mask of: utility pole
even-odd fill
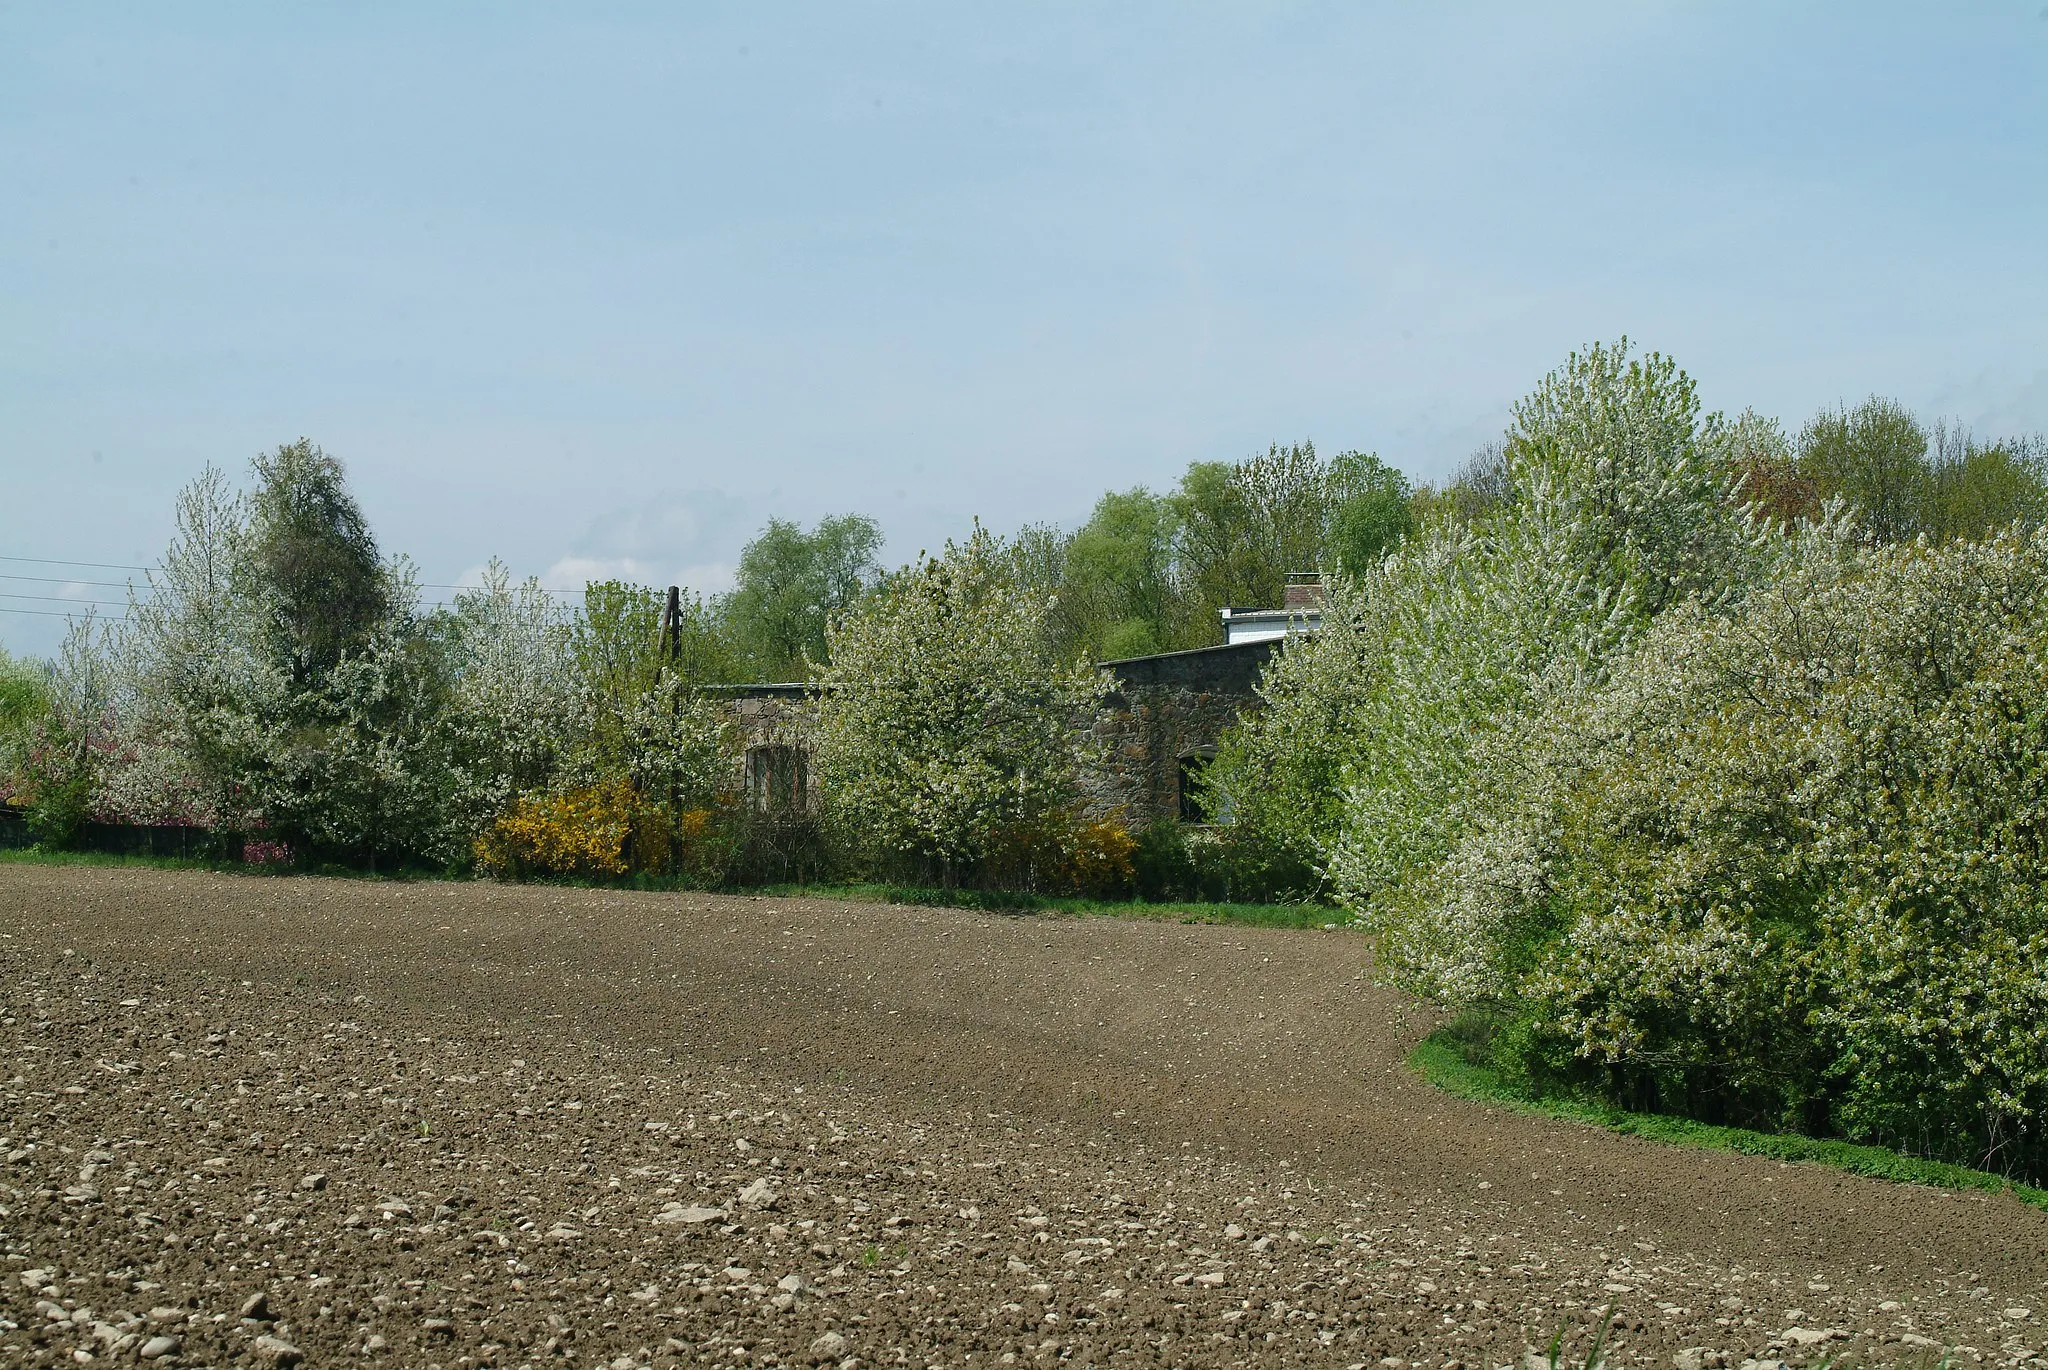
[[[681,654],[680,625],[680,586],[669,586],[661,629],[660,652],[662,657],[672,665],[678,664]]]

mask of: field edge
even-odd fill
[[[1879,1146],[1714,1125],[1672,1115],[1637,1113],[1575,1099],[1538,1096],[1492,1069],[1466,1060],[1445,1028],[1427,1035],[1406,1058],[1409,1069],[1431,1086],[1456,1097],[1591,1126],[1670,1145],[1753,1155],[1791,1163],[1812,1164],[1891,1182],[1950,1190],[2001,1193],[2048,1213],[2048,1191],[1991,1173],[1911,1156]]]

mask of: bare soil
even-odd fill
[[[1369,978],[1366,943],[1352,935],[811,902],[451,883],[405,884],[9,865],[0,880],[0,1365],[137,1358],[187,1365],[1141,1365],[1514,1366],[1562,1329],[1578,1349],[1610,1305],[1614,1364],[1932,1363],[1953,1346],[1961,1360],[2019,1364],[2043,1346],[2048,1300],[2048,1215],[2003,1196],[1938,1192],[1750,1157],[1677,1149],[1441,1096],[1402,1065],[1429,1015]]]

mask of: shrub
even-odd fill
[[[476,840],[475,854],[478,864],[489,872],[515,878],[538,874],[598,878],[621,876],[629,869],[628,848],[641,804],[628,783],[619,779],[558,794],[523,797]]]
[[[1730,610],[1681,605],[1615,662],[1612,677],[1535,728],[1516,776],[1517,797],[1474,824],[1433,878],[1413,885],[1390,921],[1405,931],[1394,952],[1458,1000],[1495,1002],[1529,1024],[1528,1055],[1629,1106],[1680,1111],[1718,1121],[1836,1133],[2034,1179],[2048,1171],[2048,838],[2048,536],[2011,534],[1985,544],[1859,546],[1824,528],[1791,542],[1781,576]]]
[[[1198,875],[1187,847],[1185,827],[1179,823],[1164,819],[1152,822],[1135,834],[1132,853],[1133,881],[1138,897],[1151,903],[1200,898]]]
[[[1599,679],[1607,658],[1669,604],[1690,594],[1719,595],[1752,577],[1759,532],[1733,500],[1744,426],[1701,414],[1691,378],[1656,353],[1631,359],[1626,341],[1576,354],[1517,407],[1505,450],[1504,499],[1469,522],[1440,516],[1392,554],[1328,580],[1322,633],[1287,642],[1260,685],[1268,707],[1250,716],[1225,739],[1209,775],[1241,832],[1230,844],[1278,863],[1322,868],[1345,903],[1398,941],[1409,936],[1380,917],[1392,891],[1433,871],[1500,789],[1515,784],[1515,747],[1529,720],[1547,711],[1550,692],[1572,693]]]
[[[974,876],[981,887],[1051,895],[1075,895],[1105,899],[1128,898],[1135,881],[1133,855],[1138,842],[1118,818],[1086,818],[1076,810],[1063,810],[1037,816],[1033,821],[1008,825],[991,837]]]

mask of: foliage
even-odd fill
[[[94,801],[113,746],[113,693],[107,644],[109,628],[89,614],[70,623],[58,655],[43,674],[40,710],[27,716],[21,741],[17,797],[24,802],[28,826],[38,845],[59,849],[74,846],[94,813]]]
[[[305,685],[365,643],[390,611],[388,579],[368,524],[347,485],[340,463],[303,438],[254,460],[257,487],[250,502],[246,568],[263,638],[295,687]]]
[[[1900,542],[1924,535],[1937,541],[1984,537],[2016,522],[2032,527],[2048,516],[2048,450],[2037,439],[1981,444],[1966,430],[1938,423],[1931,432],[1894,400],[1872,396],[1854,409],[1823,410],[1807,423],[1799,435],[1795,472],[1814,491],[1817,501],[1840,496],[1857,511],[1860,522],[1878,542]]]
[[[583,776],[622,771],[629,760],[628,719],[639,701],[661,679],[660,624],[664,606],[662,595],[651,587],[615,580],[589,583],[585,588],[582,611],[569,628],[569,651],[584,714],[577,769]]]
[[[460,778],[450,722],[448,681],[443,657],[407,613],[379,627],[375,634],[303,688],[292,689],[282,672],[263,677],[251,713],[237,718],[222,740],[265,825],[297,850],[320,859],[393,864],[420,861],[438,865],[460,860],[467,844],[457,816]],[[396,577],[389,592],[394,604],[410,601],[410,586]]]
[[[47,675],[40,662],[15,658],[0,648],[0,802],[14,802],[29,743],[36,726],[47,714],[51,706]]]
[[[475,853],[479,866],[492,873],[516,878],[531,875],[555,875],[597,878],[624,874],[629,868],[628,851],[640,802],[630,786],[619,778],[604,783],[555,794],[521,798],[477,839]]]
[[[114,645],[121,761],[106,776],[102,804],[110,814],[128,822],[235,826],[249,821],[254,800],[223,744],[258,707],[259,684],[266,676],[247,530],[248,505],[211,464],[176,496],[173,539],[142,593],[133,593]]]
[[[1865,548],[1825,525],[1800,534],[1774,580],[1723,612],[1692,601],[1671,611],[1616,663],[1611,681],[1556,710],[1527,747],[1518,798],[1473,825],[1431,886],[1436,937],[1396,951],[1451,998],[1520,1003],[1523,1063],[1592,1085],[1621,1103],[1748,1125],[1832,1133],[2038,1179],[2048,1167],[2048,913],[2040,834],[2047,819],[2048,534],[2009,534],[1990,542]]]
[[[1786,1162],[1824,1165],[1846,1172],[1896,1182],[1959,1190],[2004,1193],[2034,1207],[2048,1210],[2048,1191],[1979,1170],[1903,1155],[1889,1148],[1704,1123],[1687,1118],[1631,1111],[1592,1099],[1536,1087],[1513,1060],[1503,1061],[1494,1050],[1498,1021],[1482,1011],[1468,1011],[1424,1039],[1409,1057],[1409,1066],[1431,1084],[1457,1096],[1608,1129],[1665,1144],[1759,1156]]]
[[[1136,883],[1133,858],[1137,842],[1124,824],[1115,817],[1090,817],[1076,809],[1043,813],[1036,820],[1012,824],[992,834],[979,874],[982,885],[1006,890],[1105,899],[1128,897]]]
[[[646,796],[623,777],[612,777],[595,784],[520,797],[476,837],[473,855],[477,865],[490,874],[507,878],[555,877],[609,882],[628,875],[675,877],[701,887],[722,885],[736,856],[736,817],[729,807],[677,808]]]
[[[718,611],[751,663],[754,680],[808,680],[814,663],[823,665],[829,654],[828,628],[832,619],[847,609],[879,576],[876,555],[883,541],[878,523],[863,515],[824,517],[809,534],[795,523],[774,518],[742,551],[734,590],[722,599]]]
[[[1308,903],[1324,898],[1322,875],[1313,865],[1269,841],[1262,831],[1240,822],[1197,828],[1168,820],[1158,820],[1134,834],[1133,885],[1139,897],[1150,901],[1201,900],[1213,902]],[[1338,916],[1326,910],[1324,918]]]
[[[635,700],[624,721],[628,752],[626,773],[642,793],[677,810],[708,807],[729,796],[733,775],[724,713],[694,687],[675,677],[665,677]]]
[[[1078,630],[1071,645],[1096,659],[1114,659],[1153,653],[1178,642],[1182,611],[1174,575],[1174,546],[1178,523],[1170,504],[1141,487],[1124,492],[1108,492],[1099,499],[1090,519],[1067,544],[1058,592],[1059,607],[1072,617]]]
[[[1108,686],[1104,674],[1079,665],[1047,661],[1040,653],[1049,605],[1016,589],[1005,547],[979,527],[965,543],[949,543],[942,555],[898,572],[835,623],[817,705],[817,735],[824,792],[845,832],[859,833],[876,857],[933,870],[948,887],[973,870],[1002,828],[1035,823],[1072,803],[1087,736],[1084,724]]]
[[[1406,480],[1371,454],[1347,452],[1325,463],[1307,441],[1283,447],[1278,444],[1237,464],[1197,463],[1189,467],[1170,502],[1181,523],[1181,555],[1189,593],[1211,633],[1216,609],[1229,606],[1279,606],[1289,573],[1362,567],[1413,531]]]
[[[176,536],[111,646],[119,737],[98,801],[129,820],[265,827],[295,848],[320,859],[378,862],[456,860],[468,843],[462,832],[467,779],[455,730],[449,652],[415,611],[416,592],[403,565],[383,566],[337,462],[303,440],[254,461],[257,490],[244,501],[212,467],[179,495]]]
[[[569,619],[533,578],[515,586],[502,564],[494,560],[485,570],[482,587],[457,594],[452,612],[436,625],[449,668],[448,747],[458,781],[454,822],[467,831],[476,831],[524,792],[548,788],[581,736],[587,713],[571,648],[574,631]]]
[[[1470,820],[1515,785],[1514,748],[1529,718],[1600,676],[1607,658],[1677,595],[1722,592],[1755,573],[1756,529],[1734,501],[1728,429],[1716,416],[1701,417],[1690,378],[1656,353],[1631,361],[1625,342],[1576,353],[1520,406],[1504,451],[1506,500],[1473,520],[1438,516],[1385,558],[1326,583],[1322,633],[1285,644],[1260,685],[1267,705],[1227,736],[1205,779],[1248,843],[1263,843],[1277,859],[1323,867],[1344,902],[1383,931],[1429,902],[1394,898],[1407,883],[1427,878]],[[1395,936],[1395,945],[1420,951],[1424,939]]]
[[[1335,492],[1329,517],[1326,554],[1316,565],[1351,569],[1365,568],[1416,532],[1412,489],[1403,474],[1369,453],[1347,452],[1332,461],[1329,481]]]

